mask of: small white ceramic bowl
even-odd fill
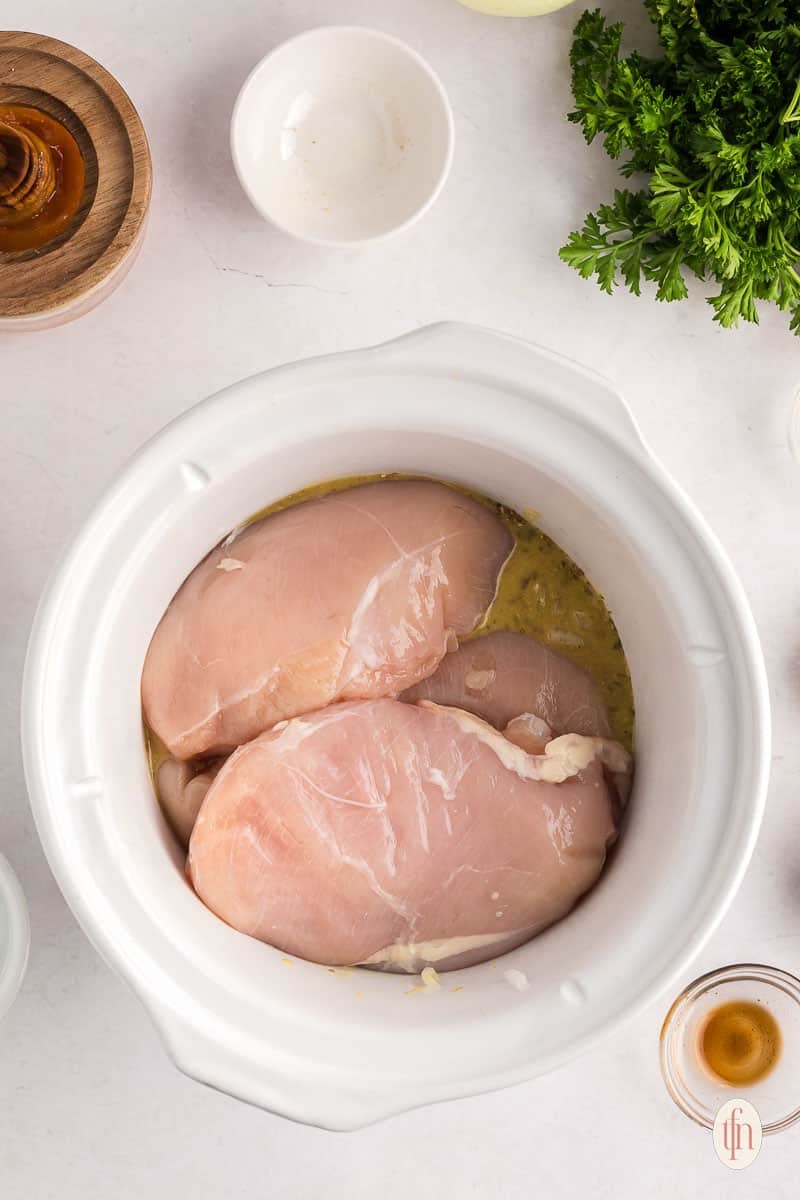
[[[386,34],[366,28],[330,26],[313,29],[277,47],[258,64],[244,84],[234,108],[231,129],[232,158],[242,186],[258,212],[283,231],[311,243],[333,246],[352,246],[380,239],[410,226],[432,205],[447,179],[452,158],[454,136],[452,110],[442,84],[428,64],[411,48]]]

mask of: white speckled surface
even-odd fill
[[[305,355],[376,342],[445,316],[495,326],[581,358],[619,382],[653,447],[711,521],[744,579],[764,641],[775,709],[775,760],[768,815],[751,869],[733,909],[696,967],[754,958],[800,972],[800,849],[796,817],[800,704],[797,533],[800,475],[787,450],[788,413],[800,378],[800,348],[780,314],[769,312],[758,330],[718,331],[700,297],[671,308],[621,294],[610,300],[558,262],[556,248],[585,212],[615,186],[614,166],[562,119],[570,101],[565,62],[576,7],[522,24],[477,15],[448,0],[167,0],[122,0],[111,10],[97,0],[5,0],[1,22],[74,41],[118,75],[140,109],[152,141],[156,178],[150,227],[139,263],[111,301],[73,326],[41,334],[1,337],[0,535],[5,566],[0,575],[0,844],[20,876],[32,910],[32,959],[20,999],[0,1029],[0,1196],[5,1200],[132,1200],[190,1194],[197,1200],[232,1195],[349,1200],[458,1197],[662,1197],[747,1195],[748,1200],[789,1196],[800,1132],[772,1138],[744,1177],[730,1176],[714,1157],[710,1138],[684,1120],[666,1097],[658,1071],[655,1043],[667,996],[594,1053],[552,1076],[512,1091],[409,1115],[355,1135],[333,1135],[289,1125],[192,1084],[173,1071],[136,999],[104,966],[76,926],[43,860],[25,798],[17,735],[18,695],[26,638],[38,592],[60,549],[128,454],[165,421],[211,391],[254,371]],[[228,158],[226,121],[244,74],[271,44],[322,21],[370,23],[412,42],[440,72],[456,110],[457,149],[451,182],[433,212],[405,238],[357,253],[298,246],[264,226],[241,194]],[[644,28],[638,0],[611,0],[607,8]]]

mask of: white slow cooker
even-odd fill
[[[769,761],[769,704],[758,637],[741,588],[721,548],[691,505],[647,450],[622,399],[601,378],[541,349],[480,329],[446,323],[377,348],[284,367],[249,379],[202,403],[167,427],[137,454],[96,508],[48,585],[35,622],[26,669],[22,718],[26,773],[39,833],[60,887],[94,945],[142,998],[177,1065],[188,1074],[235,1096],[298,1120],[349,1130],[419,1105],[502,1087],[547,1071],[584,1049],[678,976],[720,920],[747,867],[763,812]],[[309,483],[379,470],[416,472],[461,482],[519,509],[541,512],[541,526],[575,558],[609,602],[630,662],[637,704],[637,779],[623,841],[597,886],[566,920],[502,959],[443,977],[444,987],[413,991],[408,978],[364,971],[337,971],[296,960],[233,931],[204,908],[183,879],[182,863],[154,798],[144,754],[139,695],[140,671],[152,632],[179,583],[208,550],[247,515]],[[519,992],[505,976],[511,967],[524,973],[531,987]]]

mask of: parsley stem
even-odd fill
[[[658,235],[659,230],[654,226],[648,226],[643,230],[636,234],[614,240],[608,239],[608,245],[612,247],[626,247],[643,242],[649,237]]]
[[[780,117],[780,122],[782,125],[793,121],[800,121],[800,112],[798,112],[798,104],[800,104],[800,80],[798,80],[791,101]]]

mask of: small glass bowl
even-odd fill
[[[666,1016],[660,1035],[660,1065],[665,1084],[673,1100],[683,1113],[702,1126],[711,1129],[718,1109],[727,1100],[737,1096],[749,1100],[759,1113],[765,1134],[772,1134],[788,1128],[800,1119],[800,979],[780,969],[756,964],[735,964],[707,973],[693,982],[677,997]],[[746,1000],[763,1005],[778,1023],[782,1037],[782,1045],[775,1065],[765,1077],[752,1084],[729,1084],[711,1073],[704,1065],[698,1047],[698,1040],[709,1013],[722,1003]]]

